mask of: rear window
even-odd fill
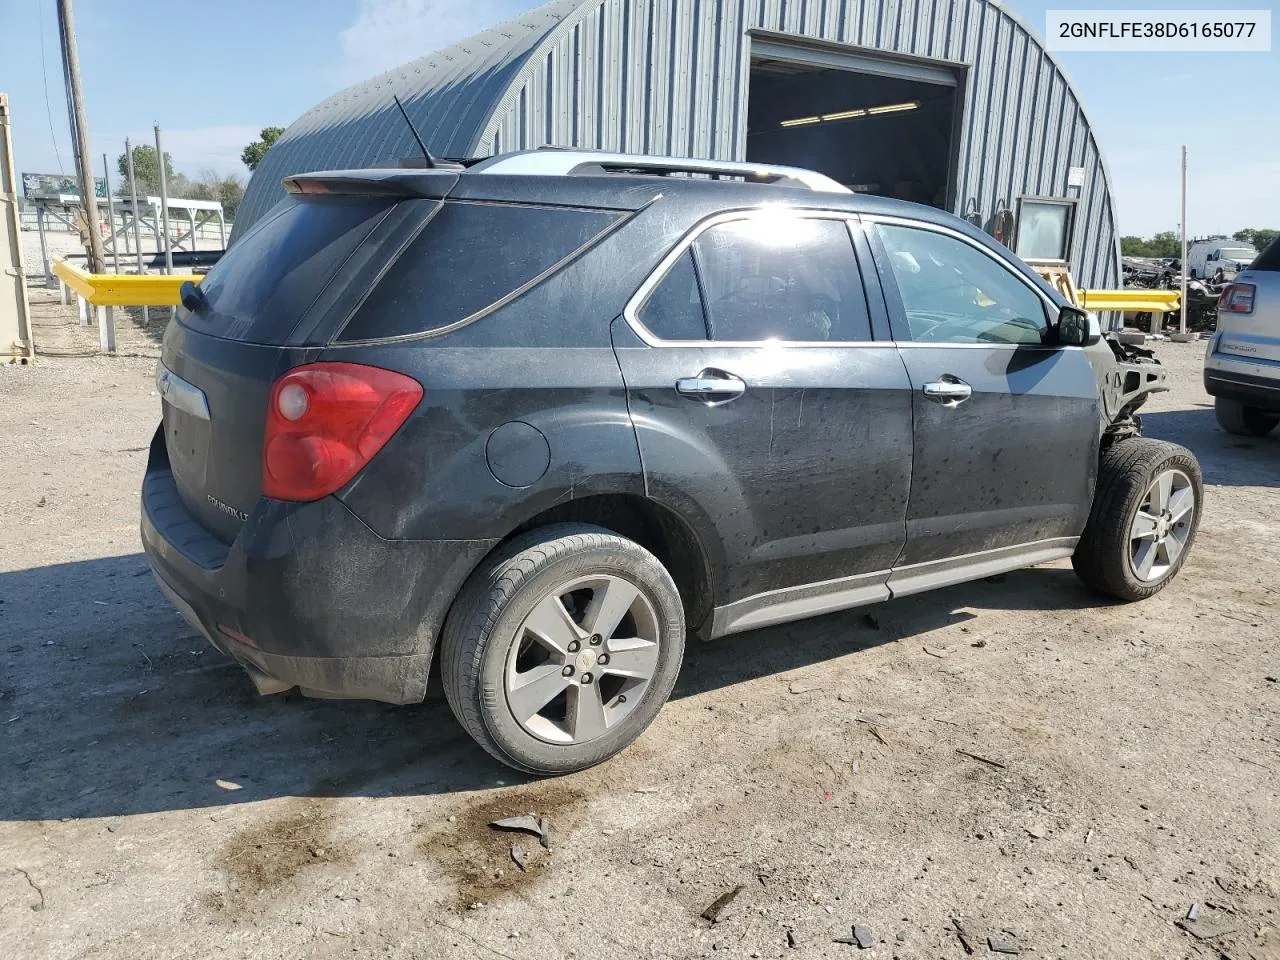
[[[1280,237],[1271,242],[1253,262],[1249,269],[1255,271],[1263,271],[1280,272]]]
[[[267,217],[230,248],[200,284],[209,308],[184,317],[184,323],[193,329],[227,339],[282,345],[328,282],[393,204],[386,198],[290,199],[280,212]]]
[[[616,220],[619,214],[605,211],[447,201],[390,269],[339,336],[342,341],[373,340],[429,332],[471,317],[520,289],[584,246]]]

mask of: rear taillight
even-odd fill
[[[1254,310],[1256,291],[1256,285],[1248,283],[1235,283],[1226,287],[1221,294],[1219,302],[1219,311],[1223,313],[1240,314],[1251,314]]]
[[[424,393],[421,384],[406,375],[376,367],[342,362],[321,362],[294,369],[277,380],[271,389],[264,444],[263,495],[281,500],[312,501],[334,492],[352,478],[380,450],[416,407]]]

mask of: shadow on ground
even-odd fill
[[[1141,413],[1144,435],[1177,442],[1191,449],[1199,459],[1207,485],[1280,487],[1280,427],[1266,438],[1245,437],[1228,434],[1218,425],[1211,399],[1197,402],[1193,410]]]
[[[409,707],[307,699],[294,694],[259,698],[242,672],[192,632],[155,588],[141,554],[0,574],[0,789],[0,821],[101,817],[206,807],[283,796],[385,796],[434,794],[494,787],[523,780],[488,757],[455,723],[435,679],[425,704]],[[908,599],[690,646],[675,697],[687,697],[826,661],[968,619],[959,609],[1073,609],[1099,605],[1065,569],[1039,569]],[[241,785],[231,792],[215,784],[218,779]]]

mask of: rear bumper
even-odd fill
[[[1215,397],[1234,400],[1245,405],[1268,411],[1280,412],[1280,368],[1276,377],[1267,377],[1231,370],[1206,367],[1204,373],[1204,385],[1206,392]]]
[[[142,489],[141,536],[146,555],[163,592],[190,623],[215,646],[245,667],[261,693],[275,693],[298,686],[305,695],[409,703],[423,700],[434,645],[451,600],[471,570],[496,541],[393,541],[380,538],[334,497],[306,504],[261,499],[230,546],[199,526],[181,500],[168,465],[162,434],[157,432]]]

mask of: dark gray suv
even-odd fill
[[[540,774],[578,770],[615,754],[646,729],[675,684],[687,633],[708,638],[888,599],[1068,556],[1087,584],[1127,601],[1153,595],[1174,577],[1195,537],[1202,487],[1197,461],[1185,449],[1141,438],[1135,410],[1165,378],[1151,355],[1116,344],[1003,247],[959,219],[934,209],[852,194],[820,174],[785,168],[541,150],[445,168],[320,172],[286,180],[289,197],[234,245],[167,328],[157,377],[164,403],[142,490],[142,541],[162,589],[194,626],[246,669],[260,691],[411,702],[423,699],[435,651],[450,706],[473,737],[504,764]]]

